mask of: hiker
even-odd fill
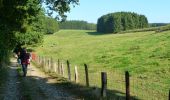
[[[27,73],[27,68],[30,63],[30,54],[28,53],[27,52],[26,48],[25,48],[21,51],[20,56],[22,68],[24,78],[25,77]]]

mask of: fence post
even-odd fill
[[[64,67],[63,63],[61,61],[61,69],[60,67],[62,76],[64,76],[64,71],[63,67]]]
[[[38,60],[37,61],[40,66],[40,56],[38,54]]]
[[[45,68],[46,63],[46,59],[44,55],[44,59],[43,68],[45,72],[46,70],[46,66]]]
[[[42,65],[43,59],[41,55],[40,58],[40,65]]]
[[[75,82],[78,83],[78,73],[77,66],[75,66]]]
[[[60,73],[62,76],[62,61],[60,61]]]
[[[126,100],[130,100],[130,86],[129,73],[128,71],[125,71],[125,78],[126,90]]]
[[[57,63],[55,62],[54,61],[55,73],[57,73]]]
[[[39,61],[38,62],[40,66],[41,63],[41,56],[39,56]]]
[[[53,59],[51,56],[51,64],[50,68],[51,72],[54,72],[54,68]]]
[[[44,68],[44,56],[42,56],[42,60],[41,67]]]
[[[47,62],[48,60],[48,72],[51,72],[50,68],[51,64],[50,61],[51,63],[50,58],[48,58]]]
[[[71,81],[71,77],[70,64],[68,60],[67,61],[68,73],[68,77],[69,81]]]
[[[102,84],[101,91],[101,96],[105,98],[106,97],[107,83],[107,73],[105,72],[101,72],[101,80]]]
[[[58,58],[58,74],[60,74],[60,60]]]
[[[45,56],[44,63],[45,61],[44,66],[45,72],[47,72],[47,58]]]
[[[64,63],[62,63],[62,67],[63,77],[65,76],[65,72]]]
[[[41,56],[39,56],[39,65],[41,65]]]
[[[170,100],[170,89],[169,91],[169,100]]]
[[[88,68],[86,64],[84,64],[85,70],[86,82],[86,86],[90,87],[89,86],[89,79],[88,72]]]
[[[48,58],[46,56],[45,63],[45,67],[46,71],[44,72],[48,72]]]

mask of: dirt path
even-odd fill
[[[31,64],[28,68],[27,76],[25,77],[22,76],[22,73],[18,74],[17,67],[18,69],[17,64],[15,59],[12,59],[11,64],[9,67],[9,72],[8,70],[9,75],[6,84],[4,84],[4,90],[3,94],[1,94],[3,98],[1,99],[4,100],[83,100],[78,97],[72,94],[68,93],[68,91],[64,90],[60,87],[57,87],[55,84],[57,83],[57,79],[49,76],[44,73],[34,66],[32,65]],[[57,78],[60,79],[62,78]]]
[[[16,63],[14,60],[12,60],[11,65],[9,67],[8,76],[9,74],[6,84],[4,85],[4,89],[3,100],[20,100],[20,96],[21,97],[19,92],[18,89],[19,91],[19,86],[20,82],[18,80],[17,70]]]
[[[29,88],[31,96],[31,98],[34,98],[34,100],[75,100],[79,99],[80,100],[79,98],[71,94],[67,93],[68,92],[64,90],[60,87],[56,87],[55,85],[57,81],[56,78],[53,78],[49,76],[44,74],[44,73],[34,66],[32,65],[31,64],[28,68],[28,72],[27,75],[24,79],[24,84],[27,84],[27,88]]]

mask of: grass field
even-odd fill
[[[152,96],[159,94],[162,94],[158,92],[162,92],[167,96],[162,95],[157,98],[164,100],[168,95],[168,91],[170,88],[170,31],[160,32],[162,33],[148,32],[129,33],[125,34],[99,34],[94,31],[78,30],[62,30],[52,35],[46,35],[42,46],[34,48],[38,54],[43,56],[52,57],[56,60],[61,59],[65,61],[68,59],[72,65],[83,66],[84,63],[87,63],[89,65],[90,73],[95,73],[99,71],[106,71],[109,73],[119,70],[121,72],[126,70],[130,72],[130,75],[134,77],[133,84],[140,84],[137,86],[133,86],[134,90],[132,91],[141,91],[141,93],[133,95],[143,98],[146,97],[142,91],[144,90],[140,89],[141,84],[145,88],[156,91]],[[149,97],[146,93],[148,99],[154,99]],[[112,76],[108,76],[108,79],[113,77]],[[139,81],[135,81],[136,78]]]

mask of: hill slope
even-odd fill
[[[159,33],[151,32],[153,31],[147,32],[143,32],[123,34],[100,34],[93,31],[75,30],[61,30],[53,35],[49,35],[45,36],[44,44],[40,47],[34,49],[41,55],[43,55],[57,59],[70,60],[71,64],[74,65],[83,66],[84,63],[87,63],[91,69],[91,72],[96,72],[100,70],[101,71],[113,72],[114,70],[118,70],[122,71],[127,70],[129,71],[131,75],[149,81],[151,85],[150,87],[156,89],[158,92],[160,89],[167,92],[170,85],[170,45],[170,31],[167,31]],[[148,84],[145,85],[148,86]]]
[[[92,31],[85,31],[67,30],[63,30],[53,35],[47,35],[44,42],[43,47],[36,48],[38,53],[48,56],[52,56],[58,58],[64,59],[68,59],[72,61],[72,63],[80,65],[86,63],[91,64],[97,66],[109,67],[122,69],[131,70],[135,71],[135,73],[139,71],[142,72],[152,71],[164,68],[168,68],[170,57],[170,31],[156,34],[153,32],[130,33],[126,34],[119,34],[113,35],[115,34],[101,35],[96,33]]]

